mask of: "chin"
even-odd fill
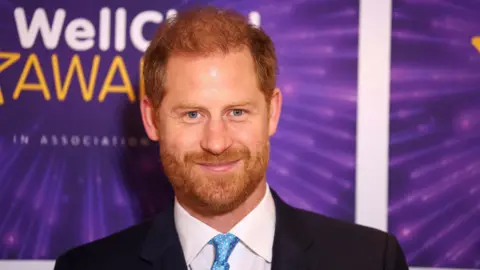
[[[247,173],[243,167],[243,162],[239,162],[234,167],[226,171],[219,171],[206,170],[200,165],[195,165],[191,168],[189,177],[185,177],[188,181],[178,181],[184,185],[178,186],[178,193],[183,194],[183,198],[188,202],[189,206],[204,215],[219,215],[224,214],[236,209],[248,200],[248,199],[255,191],[264,178],[259,172],[252,174]]]
[[[197,198],[201,205],[203,205],[204,210],[213,214],[225,213],[233,210],[247,200],[249,194],[245,193],[245,187],[238,183],[233,183],[235,176],[231,174],[231,177],[222,177],[219,179],[212,180],[210,179],[208,184],[199,190],[196,190],[195,194]]]
[[[208,198],[210,199],[204,201],[204,212],[208,215],[219,215],[227,213],[232,211],[239,207],[244,201],[245,203],[246,198],[240,197],[236,197],[235,199],[229,198],[230,199],[220,198]]]

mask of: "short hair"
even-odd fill
[[[277,60],[274,45],[270,37],[258,26],[250,24],[247,18],[234,10],[217,8],[212,6],[206,6],[192,8],[179,13],[160,25],[145,54],[143,70],[146,96],[150,99],[155,109],[159,107],[165,94],[165,80],[166,68],[169,57],[176,55],[208,56],[217,53],[227,53],[248,48],[254,60],[254,66],[259,88],[264,94],[267,101],[271,99],[274,90],[276,86]]]

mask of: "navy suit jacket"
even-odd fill
[[[276,228],[273,247],[272,270],[408,270],[403,252],[395,237],[381,231],[345,222],[291,207],[281,200],[279,196],[272,190],[276,211]],[[102,239],[71,249],[57,259],[54,270],[184,270],[188,270],[174,223],[173,203],[154,219],[129,228]]]

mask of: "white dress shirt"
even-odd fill
[[[228,260],[231,270],[271,270],[272,252],[275,227],[275,205],[268,185],[264,197],[258,205],[243,219],[232,228],[229,232],[237,236],[240,240],[233,250]],[[174,217],[176,229],[178,233],[186,262],[190,270],[209,270],[214,262],[215,256],[215,250],[213,245],[207,244],[211,239],[221,233],[190,215],[175,199],[174,210]]]

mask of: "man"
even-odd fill
[[[248,24],[244,17],[232,11],[206,7],[182,12],[174,19],[162,24],[146,52],[144,70],[146,97],[141,102],[141,111],[146,132],[151,139],[159,142],[162,166],[174,189],[175,201],[154,219],[132,227],[108,237],[74,249],[59,257],[55,269],[113,269],[117,270],[170,269],[229,269],[234,270],[257,269],[312,269],[401,270],[408,269],[402,250],[394,237],[383,232],[336,220],[294,208],[284,203],[266,183],[266,170],[269,157],[269,137],[275,133],[280,116],[282,97],[280,90],[276,88],[277,61],[272,41],[262,30]]]

